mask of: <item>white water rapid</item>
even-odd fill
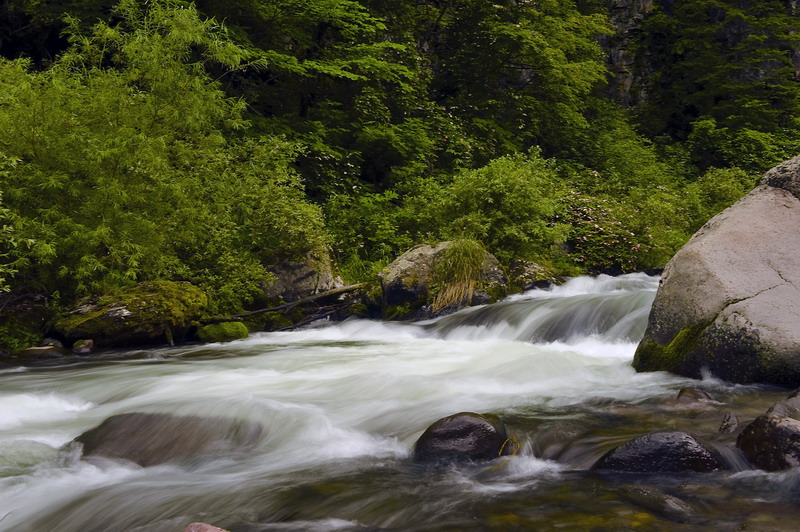
[[[559,421],[560,431],[581,423],[594,427],[617,426],[591,414],[612,404],[618,410],[669,398],[690,381],[662,373],[637,374],[629,365],[658,284],[658,277],[635,274],[618,277],[578,278],[550,291],[533,291],[491,306],[471,309],[428,323],[408,324],[353,320],[293,332],[261,333],[240,342],[112,353],[59,366],[8,367],[0,372],[0,530],[72,531],[181,531],[189,522],[204,521],[238,532],[262,530],[498,530],[567,524],[578,530],[581,522],[562,517],[564,505],[589,505],[590,496],[582,493],[571,466],[537,457],[528,434]],[[133,412],[232,417],[260,423],[266,429],[255,447],[245,452],[205,456],[144,468],[120,461],[86,461],[61,446],[113,415]],[[415,440],[436,419],[462,411],[493,412],[518,429],[523,450],[491,466],[473,465],[432,472],[411,464],[408,458]],[[616,488],[609,488],[618,510],[606,516],[606,523],[622,523],[636,512]],[[560,489],[573,492],[554,498],[541,522],[528,511],[532,499]],[[735,388],[712,382],[705,385],[733,393]],[[642,413],[640,425],[655,423]],[[637,431],[619,428],[611,436]],[[664,516],[643,509],[657,521]]]

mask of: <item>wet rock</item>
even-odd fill
[[[85,340],[79,340],[75,341],[72,347],[72,351],[77,354],[87,354],[91,353],[94,349],[94,341],[91,339],[87,339]]]
[[[206,325],[198,330],[197,335],[199,340],[206,343],[227,342],[247,338],[249,334],[247,327],[243,322],[226,322]]]
[[[183,532],[227,532],[229,531],[204,523],[195,522],[197,523],[192,523],[185,528]]]
[[[697,388],[691,387],[684,387],[679,392],[676,401],[683,404],[708,403],[716,403],[716,401],[706,392]]]
[[[550,290],[555,284],[556,280],[552,272],[546,268],[534,262],[522,260],[513,260],[509,266],[509,279],[512,290],[517,291],[522,290],[539,289]]]
[[[725,434],[730,434],[734,433],[738,431],[740,427],[739,420],[734,411],[726,413],[720,426],[718,432]]]
[[[752,464],[761,469],[768,471],[778,471],[800,466],[800,399],[795,393],[788,398],[775,404],[763,415],[758,417],[748,425],[744,429],[737,439],[737,446]]]
[[[182,337],[191,329],[192,323],[200,317],[208,301],[202,290],[190,284],[166,281],[157,281],[140,284],[114,296],[104,296],[97,299],[83,302],[65,317],[56,322],[55,328],[70,341],[91,338],[97,346],[125,346],[169,342]]]
[[[630,472],[708,472],[727,468],[723,458],[717,451],[703,444],[690,434],[680,431],[662,431],[643,435],[619,446],[607,453],[596,462],[592,468],[596,470],[610,470]]]
[[[518,444],[508,437],[505,425],[496,417],[491,415],[462,412],[436,421],[423,433],[414,446],[413,459],[419,462],[435,463],[437,462],[491,460],[501,456],[514,454],[518,449]]]
[[[626,488],[621,490],[620,494],[627,499],[637,505],[673,521],[684,522],[688,521],[692,518],[695,511],[690,504],[679,498],[668,494],[656,489],[648,487],[635,486]]]
[[[176,416],[165,414],[139,413],[129,413],[110,417],[100,425],[80,435],[73,441],[82,445],[83,458],[99,457],[128,460],[145,467],[204,454],[245,451],[257,443],[263,432],[263,427],[257,423],[222,417]]]
[[[721,379],[741,383],[760,382],[791,386],[800,385],[800,331],[796,319],[800,312],[800,234],[794,229],[800,225],[800,157],[796,157],[767,172],[760,185],[735,204],[710,220],[675,256],[666,267],[653,305],[645,335],[636,352],[633,366],[639,371],[665,370],[696,378],[706,369]]]
[[[64,346],[62,342],[56,339],[50,338],[44,338],[39,344],[40,347],[50,346],[55,347],[62,349],[64,349]]]
[[[417,246],[404,253],[380,272],[379,277],[381,284],[386,319],[424,319],[432,316],[435,311],[431,306],[437,295],[435,284],[437,267],[447,256],[449,250],[453,248],[455,242],[440,242],[434,246],[428,245]],[[473,289],[459,302],[448,307],[448,312],[466,306],[490,303],[506,295],[508,284],[499,262],[492,254],[484,252],[483,263],[473,282]]]

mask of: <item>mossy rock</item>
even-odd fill
[[[166,342],[183,338],[190,330],[193,322],[201,316],[207,304],[207,297],[202,290],[188,283],[167,281],[145,282],[117,294],[83,302],[65,317],[55,323],[55,329],[69,341],[80,339],[93,339],[97,346],[125,346]]]
[[[241,322],[225,322],[221,323],[217,323],[204,326],[198,330],[197,335],[198,339],[206,343],[227,342],[247,338],[249,334],[247,326]]]
[[[478,241],[459,240],[450,242],[441,242],[435,245],[419,245],[402,254],[378,274],[382,289],[383,317],[388,320],[411,320],[424,319],[450,312],[469,306],[491,303],[503,298],[508,292],[508,283],[497,259],[486,251]]]

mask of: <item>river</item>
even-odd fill
[[[534,290],[491,306],[472,308],[434,321],[411,324],[352,320],[290,332],[261,333],[233,343],[108,352],[92,357],[0,369],[0,530],[78,532],[103,531],[181,531],[189,522],[202,521],[238,532],[388,530],[794,530],[800,516],[800,475],[795,471],[767,474],[742,466],[733,471],[704,474],[638,475],[588,471],[592,463],[613,446],[652,429],[677,428],[698,434],[721,448],[729,448],[736,437],[716,433],[724,412],[734,411],[745,424],[788,392],[765,387],[732,385],[711,379],[692,381],[664,373],[637,374],[629,365],[643,331],[659,278],[633,274],[619,277],[576,278],[550,291]],[[124,461],[81,460],[78,452],[63,445],[112,415],[133,412],[230,417],[260,423],[266,430],[248,452],[212,454],[145,468]],[[517,454],[494,461],[430,469],[409,461],[415,439],[435,420],[464,410],[499,414],[522,446]],[[674,399],[684,386],[700,387],[714,397],[718,404],[684,405]]]

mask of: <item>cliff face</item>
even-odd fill
[[[609,19],[615,29],[615,34],[604,38],[601,43],[607,51],[609,66],[612,76],[609,86],[610,97],[625,107],[634,106],[642,101],[646,96],[640,84],[635,82],[650,71],[643,53],[635,51],[635,42],[641,31],[641,23],[647,13],[653,10],[656,4],[653,0],[607,0]]]
[[[637,48],[637,41],[642,34],[642,22],[653,10],[660,8],[669,15],[673,9],[673,3],[677,6],[685,5],[691,0],[606,0],[606,7],[610,21],[615,31],[613,35],[605,36],[600,41],[607,54],[608,64],[611,75],[608,91],[611,98],[626,107],[633,107],[647,100],[645,78],[652,74],[654,69],[649,59],[650,54],[647,49]],[[714,35],[714,39],[724,43],[728,48],[732,48],[754,32],[742,21],[731,20],[722,31]],[[788,52],[796,77],[800,80],[800,44],[794,44]],[[800,0],[784,0],[785,12],[794,17],[800,17]],[[719,22],[726,18],[726,8],[722,5],[710,7],[709,20]],[[758,4],[759,0],[749,0],[749,2],[739,2],[735,8],[749,10]],[[764,64],[763,68],[769,71],[770,65]]]

